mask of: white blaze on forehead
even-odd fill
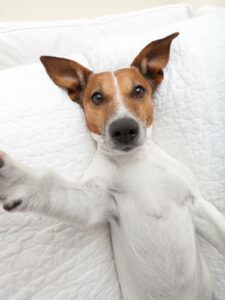
[[[125,108],[122,95],[120,91],[118,81],[116,77],[113,72],[111,73],[113,78],[115,90],[116,91],[115,95],[116,93],[116,100],[118,103],[118,110],[127,111],[127,109]]]
[[[114,73],[112,72],[111,72],[113,79],[115,90],[115,100],[116,100],[118,104],[117,113],[115,114],[113,119],[117,118],[128,117],[133,118],[137,120],[137,119],[129,110],[124,103],[123,98],[123,96],[120,90],[119,86],[118,81]]]

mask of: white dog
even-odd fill
[[[0,152],[0,198],[3,202],[4,209],[10,211],[32,211],[61,219],[78,225],[87,227],[110,221],[115,260],[122,292],[123,300],[215,300],[214,288],[208,269],[200,251],[196,233],[203,237],[225,256],[225,220],[215,207],[202,198],[197,183],[189,169],[156,146],[152,140],[151,133],[153,118],[152,93],[163,78],[163,69],[168,63],[171,42],[179,33],[175,33],[165,38],[152,42],[144,48],[134,60],[130,68],[122,69],[112,73],[106,72],[95,74],[74,61],[61,58],[43,56],[41,60],[52,80],[59,86],[67,89],[71,99],[79,103],[83,108],[87,125],[97,144],[97,149],[94,159],[80,182],[70,182],[53,173],[45,171],[34,171],[14,161],[4,152]]]

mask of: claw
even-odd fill
[[[0,168],[2,168],[5,164],[4,160],[2,159],[0,159]],[[1,156],[0,155],[0,157],[1,157]]]
[[[22,203],[22,200],[15,200],[14,202],[10,203],[5,203],[3,206],[4,209],[8,211],[10,211],[18,206]]]

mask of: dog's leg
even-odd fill
[[[200,196],[198,196],[194,203],[194,221],[196,229],[198,234],[205,239],[221,253],[221,254],[225,256],[225,218],[212,204],[205,200]]]
[[[110,199],[106,182],[102,179],[98,178],[79,183],[75,183],[65,180],[56,174],[49,172],[36,172],[12,160],[9,155],[5,154],[4,152],[0,152],[0,200],[3,201],[3,208],[8,211],[31,211],[47,215],[61,219],[65,221],[75,223],[82,226],[90,226],[107,221],[115,212],[113,207],[113,203]]]

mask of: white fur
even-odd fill
[[[116,100],[118,103],[118,107],[121,111],[124,110],[128,111],[127,110],[127,108],[126,110],[124,104],[123,102],[123,98],[120,91],[118,81],[116,77],[112,71],[111,73],[113,78],[114,86],[116,93]]]
[[[124,117],[133,117],[125,105],[124,106],[123,95],[121,93],[119,86],[118,81],[116,77],[112,71],[111,75],[112,74],[114,86],[115,92],[115,99],[117,102],[117,109],[116,114],[113,115],[112,121],[116,119],[118,119]]]

